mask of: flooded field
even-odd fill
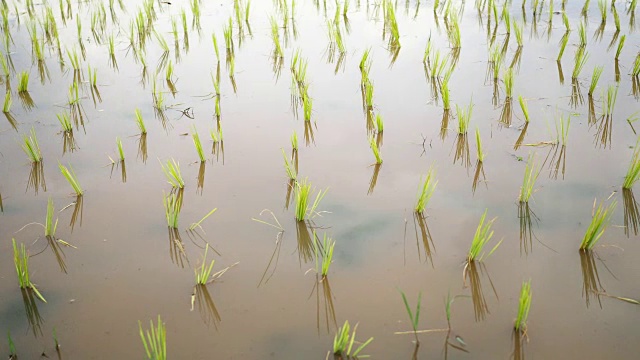
[[[632,191],[640,175],[640,106],[640,37],[635,19],[637,1],[470,1],[308,0],[140,1],[3,1],[0,81],[6,89],[0,135],[0,331],[8,336],[0,344],[2,356],[24,359],[343,359],[369,356],[375,359],[636,359],[640,309],[639,210]],[[333,342],[347,320],[357,330],[351,350]],[[153,327],[160,332],[152,341],[146,334]]]

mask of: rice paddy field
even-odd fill
[[[8,0],[1,3],[0,81],[5,91],[0,127],[0,339],[0,353],[12,359],[354,359],[369,356],[376,359],[637,359],[640,306],[639,209],[633,193],[640,175],[640,51],[636,1],[454,0],[286,0],[146,1]]]

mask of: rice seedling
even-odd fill
[[[594,68],[592,76],[588,94],[591,98],[596,87],[603,70],[603,66],[596,66]]]
[[[184,181],[181,174],[179,163],[172,159],[168,160],[166,166],[161,164],[162,169],[169,183],[173,188],[180,189],[184,189]]]
[[[194,269],[196,280],[196,285],[206,285],[209,281],[211,277],[211,272],[213,268],[215,261],[213,258],[207,268],[207,257],[209,245],[207,244],[205,247],[205,251],[202,262],[201,266],[195,269]]]
[[[487,212],[488,210],[485,211],[480,219],[477,229],[474,235],[470,249],[467,256],[467,264],[476,261],[482,261],[484,257],[484,247],[486,246],[493,236],[494,232],[491,228],[496,218],[491,219],[485,223]],[[498,248],[502,241],[501,239],[486,256],[487,258]]]
[[[174,229],[178,229],[178,225],[179,217],[182,205],[182,196],[172,192],[166,196],[163,191],[163,202],[167,224],[169,228]]]
[[[328,237],[325,232],[321,244],[319,240],[313,242],[315,255],[316,272],[321,275],[323,279],[327,277],[329,268],[332,262],[333,252],[334,254],[335,241]],[[313,238],[316,239],[316,235],[314,230]]]
[[[308,122],[308,121],[312,120],[311,119],[313,104],[311,97],[306,94],[306,85],[305,87],[305,91],[304,91],[302,99],[303,107],[304,120]]]
[[[449,89],[448,82],[443,80],[440,87],[440,90],[443,103],[443,109],[446,111],[451,109],[450,104],[450,93]]]
[[[556,143],[563,145],[561,146],[566,146],[567,143],[568,133],[571,121],[571,115],[569,115],[565,118],[562,114],[559,119],[556,123]]]
[[[32,127],[30,133],[31,135],[29,136],[25,134],[23,137],[22,148],[32,163],[39,163],[42,159],[42,154],[39,145],[37,137],[35,132],[35,128]]]
[[[5,97],[3,105],[3,112],[6,114],[10,112],[11,107],[12,103],[11,92],[9,91],[7,91],[5,95]]]
[[[166,329],[165,325],[162,321],[160,315],[158,315],[157,324],[155,327],[152,320],[150,320],[150,330],[144,331],[139,320],[139,333],[148,358],[151,360],[167,360],[166,341]],[[197,3],[197,0],[193,1]]]
[[[601,23],[606,23],[608,13],[607,6],[607,1],[605,0],[599,0],[598,3],[598,7],[600,11],[601,17]]]
[[[375,123],[376,127],[376,130],[379,134],[384,132],[384,123],[381,115],[380,114],[376,114],[376,119]]]
[[[523,42],[522,35],[524,25],[521,23],[515,22],[513,23],[513,27],[515,34],[516,40],[519,48],[521,48],[523,46]]]
[[[575,79],[574,80],[578,78],[586,62],[589,57],[589,55],[587,51],[581,48],[580,47],[576,53],[574,60],[574,66],[572,74],[572,79]]]
[[[283,57],[283,51],[280,44],[279,35],[279,31],[277,22],[273,16],[270,18],[271,26],[271,34],[272,40],[274,44],[274,56],[277,57]],[[225,40],[226,38],[226,33],[225,35]]]
[[[194,230],[197,228],[198,228],[202,229],[201,224],[204,221],[210,216],[217,211],[217,208],[215,208],[208,213],[202,218],[197,222],[190,225],[189,230],[193,231]]]
[[[166,67],[165,76],[166,81],[171,82],[172,82],[173,74],[173,70],[174,70],[172,61],[170,59]]]
[[[595,207],[595,200],[594,203],[594,207],[595,211],[592,215],[592,219],[586,231],[580,246],[580,250],[589,251],[593,248],[600,239],[609,225],[610,220],[617,204],[615,200],[605,208],[602,202],[598,204],[597,210]]]
[[[526,100],[520,95],[518,99],[520,106],[525,118],[525,122],[528,123],[529,123],[530,118],[529,115],[528,106]]]
[[[623,186],[624,189],[631,189],[636,182],[640,179],[640,140],[638,140],[635,145],[630,163],[624,179]]]
[[[317,214],[316,210],[324,196],[326,195],[327,189],[318,192],[313,203],[309,204],[310,196],[315,190],[305,177],[301,182],[296,180],[295,189],[296,203],[295,216],[296,220],[300,222],[313,218]]]
[[[579,47],[582,48],[586,47],[587,43],[585,22],[581,22],[578,28],[579,42]]]
[[[479,128],[476,128],[476,136],[477,154],[478,162],[482,163],[483,162],[486,155],[483,151],[482,148],[482,142],[481,140]]]
[[[24,71],[19,74],[18,93],[23,93],[28,91],[29,73],[25,71]]]
[[[640,54],[639,52],[634,61],[634,63],[632,67],[632,71],[631,74],[634,78],[639,76],[640,74]]]
[[[75,173],[70,164],[68,168],[67,167],[59,163],[59,168],[61,172],[65,178],[69,183],[71,185],[77,196],[79,196],[83,195],[83,191],[78,181]]]
[[[30,279],[29,266],[29,255],[26,249],[24,244],[21,244],[19,248],[17,245],[15,239],[12,239],[13,250],[14,260],[15,269],[18,277],[19,283],[20,288],[25,289],[31,289],[36,295],[39,299],[46,303],[45,299],[37,289],[35,285]]]
[[[372,137],[369,139],[369,143],[372,150],[374,156],[376,160],[376,164],[382,164],[383,161],[380,154],[379,149],[374,137]]]
[[[361,72],[367,70],[367,69],[369,66],[371,60],[370,57],[371,48],[369,47],[364,51],[359,64],[359,70],[360,68]]]
[[[47,210],[44,227],[45,231],[45,236],[48,237],[54,237],[56,232],[58,222],[57,218],[54,224],[53,220],[53,216],[55,211],[53,201],[51,197],[49,197],[48,201]]]
[[[333,347],[333,352],[335,356],[343,357],[347,359],[357,359],[360,353],[368,344],[372,342],[374,338],[372,337],[363,343],[357,348],[352,352],[356,334],[357,324],[355,326],[352,333],[350,335],[350,325],[348,321],[345,321],[344,325],[338,328],[338,330],[334,338]]]
[[[295,168],[291,163],[286,155],[283,148],[282,148],[282,152],[284,160],[285,166],[285,170],[289,179],[292,180],[296,180],[297,176],[297,173]]]
[[[229,18],[228,24],[224,26],[223,27],[223,34],[225,42],[225,46],[228,54],[232,53],[233,51],[233,42],[232,35],[233,25],[232,18]]]
[[[530,309],[532,296],[531,289],[531,280],[522,283],[519,301],[519,305],[517,315],[514,326],[516,332],[521,332],[526,333],[526,325]]]
[[[75,48],[74,47],[73,52],[70,52],[67,48],[67,55],[74,71],[79,71],[80,69],[80,59],[77,52]]]
[[[568,17],[566,14],[566,12],[562,12],[563,23],[565,27],[565,32],[569,32],[571,31],[570,24]]]
[[[605,116],[609,117],[612,116],[615,105],[617,98],[618,91],[618,87],[614,85],[610,85],[607,89],[605,100],[604,108],[605,112]]]
[[[541,171],[541,167],[538,167],[538,164],[535,153],[531,153],[528,158],[525,168],[525,171],[522,185],[520,189],[519,200],[520,203],[527,203],[534,191],[535,183]]]
[[[619,15],[615,7],[612,3],[611,10],[612,8],[612,14],[614,18],[614,23],[616,28],[616,32],[619,32],[620,30],[620,20]]]
[[[15,345],[11,337],[10,331],[7,331],[8,344],[9,348],[9,359],[12,360],[17,359],[17,353],[15,347]]]
[[[618,60],[624,45],[626,39],[626,35],[622,35],[619,40],[618,45],[616,51],[615,58],[616,62]]]
[[[119,158],[120,162],[123,162],[125,159],[122,142],[120,138],[116,138],[116,142],[118,150]]]
[[[364,83],[365,100],[365,104],[367,108],[367,109],[372,110],[373,108],[373,103],[374,87],[372,82],[367,79]]]
[[[414,211],[419,214],[423,214],[434,192],[438,182],[435,178],[435,171],[432,166],[427,173],[423,182],[419,189],[416,205]]]
[[[97,86],[97,68],[92,69],[90,65],[88,65],[88,69],[89,85],[90,83],[91,87],[96,88]]]
[[[456,105],[456,112],[458,120],[458,132],[461,136],[467,133],[471,117],[473,107],[473,103],[471,102],[466,109],[461,108],[460,106]]]
[[[212,33],[212,40],[216,57],[217,62],[220,62],[220,58],[218,44],[217,39],[215,33]]]
[[[137,107],[134,112],[135,114],[135,121],[138,128],[141,134],[146,134],[147,132],[146,128],[141,112]]]
[[[298,139],[297,134],[294,129],[294,131],[291,136],[291,142],[293,152],[298,150]]]
[[[503,78],[504,85],[505,87],[505,91],[507,99],[511,99],[512,98],[513,86],[513,70],[512,68],[508,68],[505,72]]]
[[[422,292],[419,293],[416,307],[415,312],[412,312],[411,308],[404,292],[401,289],[400,291],[404,305],[411,322],[411,324],[415,338],[416,344],[420,343],[417,335],[421,306],[421,302]]]
[[[68,92],[68,101],[69,105],[74,105],[78,104],[80,100],[79,87],[77,81],[73,81],[70,86]]]
[[[565,36],[563,36],[560,43],[560,47],[558,55],[556,60],[557,60],[558,63],[561,60],[565,50],[568,43],[569,38],[565,33]]]
[[[193,125],[192,138],[201,163],[205,162],[206,160],[202,146],[197,129]]]

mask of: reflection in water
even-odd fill
[[[284,230],[280,230],[276,236],[276,241],[274,250],[265,269],[258,285],[258,287],[264,283],[264,284],[268,283],[271,278],[275,273],[278,264],[280,253],[282,246],[282,239],[284,234]],[[271,270],[269,273],[269,268]]]
[[[220,315],[206,285],[197,284],[199,285],[194,286],[191,301],[191,311],[195,310],[194,309],[194,304],[197,305],[197,308],[204,323],[208,326],[213,324],[217,331],[218,325],[221,321]]]
[[[518,202],[518,211],[520,242],[520,250],[521,256],[523,252],[528,255],[532,250],[532,245],[535,235],[533,231],[534,220],[537,226],[539,219],[536,215],[530,208],[528,202]]]
[[[127,176],[126,175],[126,167],[125,162],[126,161],[122,160],[116,162],[112,160],[111,166],[111,170],[110,179],[113,175],[113,171],[118,168],[121,169],[121,182],[126,183]]]
[[[519,46],[516,50],[513,57],[512,61],[510,64],[510,68],[515,68],[517,72],[520,70],[520,66],[522,57],[522,46]]]
[[[640,222],[640,213],[637,202],[635,199],[632,189],[623,188],[622,190],[624,209],[624,222],[625,234],[629,237],[631,233],[637,236],[638,234],[638,225]],[[1,207],[1,200],[0,205]]]
[[[290,179],[286,185],[287,187],[285,202],[285,209],[289,210],[288,209],[290,204],[291,197],[295,184],[295,180],[291,179]]]
[[[570,98],[570,106],[574,108],[574,109],[578,107],[579,106],[583,105],[584,100],[581,91],[581,86],[578,80],[579,79],[573,78],[572,81],[572,92]]]
[[[316,295],[316,314],[317,330],[320,334],[321,320],[321,313],[324,313],[324,323],[328,334],[338,329],[336,318],[333,297],[328,277],[321,278],[319,274],[316,274],[314,285],[311,292],[310,297],[315,293]],[[321,304],[321,296],[322,298],[322,307]],[[319,294],[322,293],[322,296]]]
[[[504,103],[501,113],[500,118],[500,124],[507,128],[511,126],[512,120],[512,102],[511,98],[507,98]]]
[[[202,195],[204,186],[206,164],[205,162],[201,162],[199,166],[198,174],[197,179],[197,188],[196,192]]]
[[[444,110],[442,117],[440,129],[440,138],[444,141],[446,137],[450,118],[450,111],[448,110]]]
[[[515,360],[525,360],[525,340],[529,340],[526,334],[514,329],[512,333],[513,343],[513,352],[511,358]]]
[[[466,133],[464,134],[458,134],[456,140],[455,147],[454,164],[459,161],[464,167],[468,169],[471,165],[469,145],[468,137]]]
[[[64,131],[62,132],[63,140],[63,155],[67,153],[67,152],[72,153],[77,149],[77,146],[73,132],[74,131]]]
[[[558,173],[562,174],[563,181],[565,177],[566,165],[566,145],[553,144],[545,160],[545,164],[550,156],[549,169],[549,174],[550,178],[557,179],[558,177]]]
[[[420,250],[421,244],[424,251],[425,261],[430,262],[433,268],[432,249],[435,250],[432,237],[425,218],[424,214],[414,212],[414,227],[416,239],[416,244],[418,252],[419,258],[422,261],[422,251]]]
[[[525,122],[525,124],[520,132],[519,136],[516,141],[514,145],[514,150],[518,150],[522,145],[523,142],[526,135],[527,130],[529,125],[529,122]]]
[[[372,194],[376,185],[380,169],[381,169],[382,164],[374,164],[373,166],[372,164],[373,170],[372,177],[371,177],[369,186],[367,194],[369,195]]]
[[[30,327],[35,337],[41,336],[43,335],[41,327],[44,321],[40,314],[38,309],[36,300],[37,296],[31,288],[21,288],[21,293],[27,319]]]
[[[595,261],[595,254],[593,251],[585,250],[579,250],[583,281],[583,296],[585,299],[587,308],[589,307],[591,298],[594,294],[601,308],[602,308],[601,298],[599,294],[604,291],[604,290],[600,281],[597,267]]]
[[[595,143],[600,145],[602,148],[606,148],[608,144],[609,148],[611,148],[613,119],[612,115],[602,115],[597,125],[597,130],[595,136]]]
[[[81,195],[77,195],[74,204],[73,203],[74,206],[70,222],[71,231],[73,232],[73,230],[79,218],[80,222],[80,226],[82,226],[83,216],[83,196]]]
[[[314,122],[313,124],[309,121],[304,121],[304,136],[305,144],[306,146],[310,146],[312,144],[316,145],[315,144],[314,131],[314,127],[318,127],[317,126]]]
[[[476,322],[483,321],[489,313],[488,305],[482,289],[481,275],[485,273],[495,295],[498,300],[498,295],[484,264],[476,261],[470,261],[465,267],[463,278],[464,282],[463,288],[467,288],[467,279],[468,277]]]
[[[91,87],[90,85],[90,90],[93,102],[95,107],[97,108],[97,103],[102,103],[102,100],[101,95],[97,86],[96,85],[92,85]]]
[[[300,262],[306,263],[315,259],[315,244],[315,238],[313,238],[308,228],[307,222],[303,221],[296,221],[297,241],[297,246],[299,258]]]
[[[472,192],[474,195],[477,188],[477,186],[480,181],[480,177],[482,176],[482,181],[485,185],[488,190],[487,180],[486,182],[486,176],[483,167],[483,162],[478,160],[476,163],[473,181],[472,184]]]
[[[26,111],[31,111],[35,105],[35,104],[28,91],[22,91],[17,93],[21,102],[22,106],[25,110]]]
[[[11,113],[7,112],[3,112],[4,115],[9,123],[13,129],[17,131],[17,122],[16,120]]]
[[[137,141],[138,141],[138,153],[137,157],[141,159],[143,163],[146,163],[147,159],[147,134],[145,133],[140,135]]]
[[[590,125],[594,125],[597,123],[597,119],[595,110],[595,106],[594,101],[592,96],[588,96],[588,124]]]
[[[634,97],[636,100],[640,99],[640,78],[637,76],[633,77],[632,78],[632,93]]]
[[[86,113],[82,105],[78,102],[75,103],[70,105],[70,110],[71,118],[76,128],[76,130],[79,130],[80,126],[82,126],[84,132],[85,130],[85,122],[84,120],[86,116]]]
[[[556,63],[557,65],[558,75],[560,84],[563,85],[564,83],[564,77],[562,65],[560,60],[559,59]]]
[[[38,161],[40,162],[35,162],[31,163],[31,167],[27,184],[27,192],[31,188],[33,189],[35,194],[37,195],[40,188],[41,189],[46,192],[46,184],[44,174],[43,165],[43,161]]]
[[[182,268],[184,268],[184,262],[190,263],[189,262],[179,230],[175,228],[168,227],[169,237],[169,242],[170,257],[173,263]]]

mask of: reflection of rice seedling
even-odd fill
[[[328,237],[326,232],[323,237],[323,241],[320,243],[318,238],[318,241],[313,241],[315,253],[316,272],[321,275],[323,279],[327,277],[328,272],[332,259],[335,245],[335,241]],[[314,230],[313,238],[316,238],[315,232]]]
[[[638,228],[640,224],[640,211],[639,207],[632,190],[631,189],[623,188],[622,190],[624,210],[624,223],[625,233],[628,237],[633,232],[634,236],[638,234]]]
[[[23,93],[28,91],[28,89],[29,73],[25,71],[24,71],[19,74],[19,77],[18,92]]]
[[[418,197],[416,205],[414,209],[416,213],[423,214],[434,192],[438,182],[435,178],[435,170],[432,168],[430,168],[420,188],[420,192],[418,193]]]
[[[514,326],[516,331],[522,332],[526,332],[526,325],[530,309],[532,296],[531,289],[531,280],[525,281],[522,285],[520,294],[518,311]]]
[[[631,189],[636,182],[640,179],[640,141],[637,141],[633,153],[623,184],[623,189]]]
[[[75,191],[76,195],[80,196],[83,194],[83,190],[79,184],[73,168],[69,164],[69,168],[59,163],[59,167],[63,175]]]
[[[456,112],[458,120],[458,132],[461,136],[467,133],[469,124],[471,117],[473,106],[472,102],[467,106],[466,110],[457,105],[456,106]]]
[[[46,303],[46,301],[31,281],[30,277],[29,268],[29,255],[23,243],[18,249],[15,239],[12,239],[13,248],[14,262],[15,267],[19,282],[20,288],[25,289],[31,289],[36,295],[39,299]]]
[[[181,174],[179,163],[172,159],[167,162],[166,166],[161,164],[162,169],[168,181],[172,186],[174,188],[180,189],[184,188],[184,181]]]
[[[619,40],[618,45],[616,51],[615,60],[618,60],[626,39],[626,35],[622,35]]]
[[[202,264],[199,268],[194,269],[196,280],[196,285],[205,285],[208,283],[211,276],[211,272],[213,268],[215,261],[213,258],[207,268],[207,257],[209,245],[207,244],[205,247],[205,252],[203,257]]]
[[[422,292],[419,293],[416,308],[415,313],[412,311],[405,294],[401,289],[400,291],[404,305],[411,322],[412,327],[416,342],[416,344],[419,344],[419,340],[417,336],[417,331],[418,326],[421,307],[421,302]]]
[[[350,329],[349,321],[345,321],[344,325],[338,328],[338,330],[334,338],[333,347],[333,351],[334,355],[351,359],[355,359],[358,358],[358,354],[372,341],[373,341],[373,337],[370,338],[352,352],[356,334],[357,327],[358,325],[355,326],[352,333],[349,335]]]
[[[383,161],[380,154],[378,146],[373,136],[369,139],[369,143],[373,153],[376,160],[376,164],[382,164]]]
[[[181,209],[182,205],[182,196],[176,195],[175,193],[171,193],[165,196],[163,192],[163,205],[164,205],[167,224],[171,229],[178,229],[178,222]]]
[[[482,143],[481,141],[479,128],[476,128],[476,134],[477,154],[478,162],[482,163],[486,154],[482,151]]]
[[[42,155],[34,128],[32,127],[30,136],[26,135],[23,135],[23,140],[22,147],[24,151],[27,155],[29,159],[33,163],[39,163],[42,159]]]
[[[139,320],[139,331],[148,359],[153,360],[167,360],[166,341],[166,329],[165,325],[162,321],[160,315],[158,315],[157,326],[154,327],[153,321],[150,319],[150,330],[144,331]],[[198,2],[197,0],[193,2]]]
[[[592,249],[604,233],[609,224],[612,215],[618,202],[614,200],[608,207],[604,208],[602,201],[598,206],[594,213],[591,221],[586,231],[580,246],[580,250],[588,251]],[[595,207],[595,199],[594,201],[594,209]]]
[[[596,87],[603,70],[603,66],[596,66],[594,68],[592,76],[588,94],[591,98]]]
[[[482,261],[484,257],[484,248],[492,238],[494,232],[491,228],[496,218],[491,219],[485,223],[487,213],[487,209],[485,211],[480,219],[477,229],[474,235],[470,249],[467,256],[467,264],[476,261]],[[488,257],[498,248],[502,241],[501,239],[487,255]]]
[[[524,177],[519,196],[519,202],[524,203],[528,202],[530,198],[533,193],[533,189],[536,181],[539,175],[541,170],[538,166],[536,159],[535,153],[530,154],[526,164]]]
[[[193,129],[192,136],[193,141],[201,163],[205,162],[206,160],[200,139],[197,130],[194,125]]]
[[[297,173],[295,168],[290,162],[283,149],[282,148],[282,152],[285,164],[285,170],[289,179],[292,180],[296,180],[297,176]]]
[[[54,210],[54,206],[53,201],[51,197],[49,197],[48,201],[47,210],[44,227],[45,231],[45,236],[48,237],[54,237],[56,232],[58,222],[57,218],[54,224],[53,220]]]
[[[317,214],[316,210],[323,197],[326,195],[327,189],[318,192],[313,203],[309,204],[310,196],[315,190],[305,177],[302,182],[296,181],[295,186],[296,205],[295,214],[295,218],[300,222],[312,218]]]

